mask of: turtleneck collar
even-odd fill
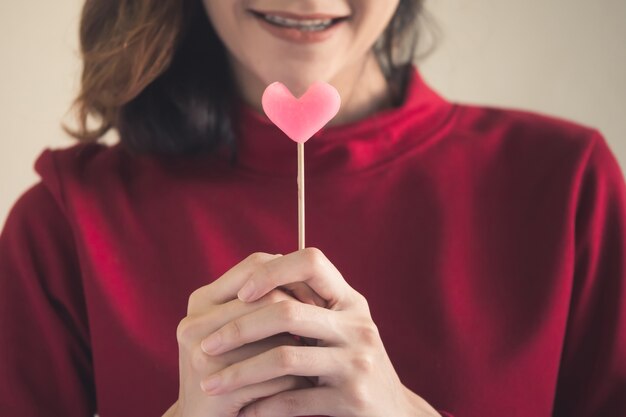
[[[425,142],[442,129],[454,109],[454,105],[444,99],[427,85],[422,78],[417,68],[415,68],[407,86],[408,90],[403,103],[398,107],[383,110],[368,117],[351,123],[323,128],[305,144],[305,168],[308,175],[318,175],[356,172],[376,166],[392,160],[401,152]],[[295,176],[297,171],[296,144],[270,122],[268,118],[246,104],[240,103],[237,107],[233,120],[236,134],[237,166],[242,169],[270,176]]]

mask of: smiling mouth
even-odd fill
[[[333,16],[323,15],[299,16],[287,13],[277,12],[261,12],[253,10],[249,10],[254,16],[276,27],[281,28],[295,29],[305,32],[318,32],[326,30],[335,25],[343,21],[347,20],[350,16],[331,17]]]

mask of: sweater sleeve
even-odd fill
[[[557,386],[554,413],[554,417],[610,416],[626,416],[626,189],[620,168],[602,136],[597,133],[579,184],[575,230],[575,254],[574,277],[570,308]]]
[[[39,183],[26,192],[12,208],[0,237],[0,416],[93,416],[96,410],[86,311],[76,252],[71,229],[62,211],[47,188]]]

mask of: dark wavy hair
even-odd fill
[[[145,153],[187,154],[210,151],[222,143],[233,143],[231,110],[238,93],[229,66],[225,47],[210,24],[201,0],[87,0],[83,8],[80,27],[80,42],[83,67],[80,92],[74,103],[78,125],[77,129],[64,128],[70,135],[83,142],[96,141],[111,129],[117,129],[122,144],[132,152]],[[374,46],[376,55],[388,81],[394,105],[403,102],[407,82],[410,76],[420,33],[418,19],[423,13],[423,0],[401,0],[390,23]],[[98,125],[92,129],[88,124],[95,121]]]

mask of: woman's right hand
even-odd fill
[[[241,409],[258,399],[289,390],[311,387],[311,382],[304,377],[286,376],[245,387],[233,392],[219,396],[209,396],[201,389],[201,381],[217,371],[281,345],[294,345],[298,343],[291,335],[286,334],[274,336],[254,343],[248,344],[225,354],[216,356],[207,355],[202,349],[200,341],[227,323],[270,304],[294,299],[282,290],[275,290],[253,303],[242,302],[237,297],[237,293],[255,269],[262,268],[265,262],[275,259],[281,255],[253,254],[227,272],[214,282],[193,292],[189,299],[187,316],[180,322],[177,331],[177,337],[179,348],[179,365],[180,379],[179,398],[165,415],[172,417],[236,417]]]

